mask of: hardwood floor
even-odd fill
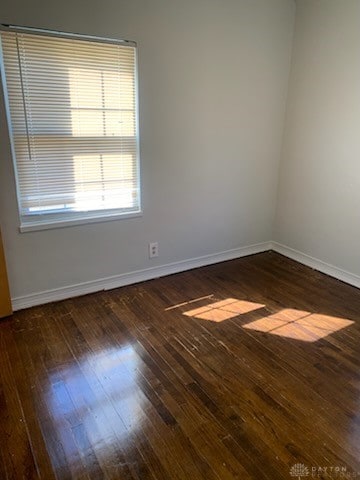
[[[21,311],[0,322],[0,442],[1,446],[0,473],[1,479],[206,479],[267,479],[314,478],[360,478],[360,291],[272,252],[268,252],[127,287]]]

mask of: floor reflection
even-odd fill
[[[50,376],[50,385],[47,392],[47,401],[50,412],[68,461],[72,459],[75,466],[79,462],[79,452],[87,465],[89,461],[96,470],[96,462],[106,463],[110,455],[113,459],[116,448],[125,451],[131,444],[144,418],[140,388],[137,382],[139,373],[139,360],[132,346],[128,345],[122,348],[111,348],[85,355],[79,363],[75,362],[58,367]]]

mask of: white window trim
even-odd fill
[[[19,229],[21,233],[62,228],[74,226],[98,223],[142,217],[144,211],[140,210],[139,212],[132,212],[127,214],[125,213],[121,214],[117,213],[109,214],[102,214],[98,216],[90,216],[86,218],[68,219],[64,219],[65,213],[61,219],[55,220],[47,219],[46,223],[42,222],[31,222],[21,223]]]

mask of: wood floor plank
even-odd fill
[[[9,320],[1,323],[0,336],[0,395],[1,399],[0,416],[0,439],[3,462],[3,478],[25,478],[29,479],[44,478],[51,480],[54,476],[37,419],[34,413],[34,400],[32,396],[31,385],[23,381],[26,374],[22,359],[19,353],[19,349],[13,337]]]

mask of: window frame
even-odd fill
[[[134,48],[134,72],[135,116],[135,166],[137,186],[138,209],[132,209],[127,212],[125,208],[113,208],[93,210],[75,211],[43,212],[36,214],[25,215],[21,213],[21,193],[15,149],[15,145],[6,76],[1,35],[0,38],[0,72],[8,131],[13,168],[16,186],[16,191],[19,220],[19,232],[25,232],[52,229],[73,226],[140,217],[143,216],[141,192],[142,194],[141,171],[140,138],[139,123],[139,96],[138,73],[138,54],[136,42],[122,39],[117,39],[65,32],[61,32],[43,29],[0,24],[0,31],[64,38],[106,44],[129,46]]]

